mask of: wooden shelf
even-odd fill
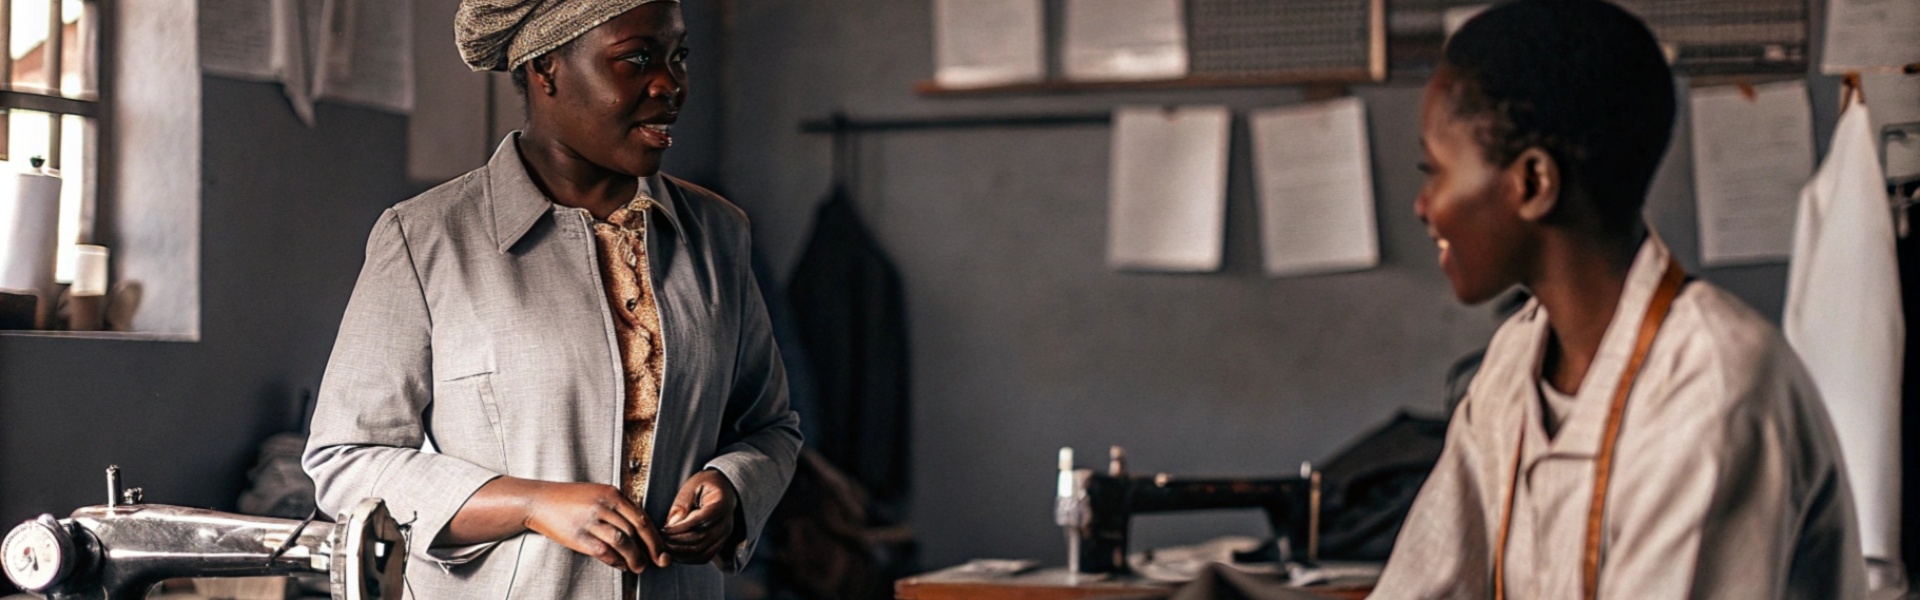
[[[199,334],[187,333],[137,332],[123,331],[70,331],[48,330],[0,330],[0,337],[13,337],[92,340],[109,340],[147,342],[199,342]]]
[[[931,80],[919,82],[915,87],[916,94],[929,97],[967,97],[1005,95],[1035,95],[1167,90],[1241,88],[1260,87],[1307,87],[1340,86],[1378,81],[1368,69],[1332,69],[1300,71],[1250,76],[1199,75],[1179,79],[1146,81],[1074,81],[1058,80],[979,87],[953,88],[942,86]]]

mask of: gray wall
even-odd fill
[[[1482,346],[1495,325],[1489,309],[1459,307],[1434,264],[1434,249],[1410,209],[1419,184],[1416,114],[1422,81],[1415,78],[1351,90],[1368,103],[1382,259],[1378,269],[1350,274],[1272,280],[1261,273],[1244,110],[1299,102],[1299,92],[1286,88],[923,99],[910,90],[931,73],[930,2],[754,0],[730,3],[723,182],[755,219],[757,241],[784,273],[795,263],[809,230],[813,208],[830,184],[829,138],[798,134],[797,123],[841,109],[860,117],[1107,111],[1120,104],[1227,103],[1237,114],[1224,272],[1206,275],[1121,274],[1104,268],[1109,130],[1103,127],[868,134],[861,139],[857,204],[905,276],[912,350],[915,484],[910,514],[931,568],[975,557],[1030,557],[1059,562],[1065,545],[1050,520],[1054,452],[1062,445],[1080,449],[1081,466],[1096,465],[1108,444],[1128,446],[1134,470],[1186,473],[1288,473],[1404,407],[1439,410],[1444,370],[1457,356]],[[1649,212],[1688,267],[1698,266],[1684,125]],[[1259,533],[1258,517],[1243,515],[1151,518],[1139,528],[1143,544],[1186,542],[1230,532]],[[1785,268],[1778,265],[1704,272],[1769,314],[1779,314]],[[1819,123],[1830,122],[1832,101],[1823,98]]]

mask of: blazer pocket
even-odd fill
[[[499,461],[503,471],[510,470],[506,449],[506,441],[505,430],[502,420],[502,415],[491,384],[491,374],[485,374],[480,377],[478,389],[481,402],[494,436]]]
[[[486,433],[491,433],[492,449],[498,470],[504,473],[509,471],[508,455],[506,449],[506,428],[503,421],[503,414],[493,388],[491,371],[462,376],[441,382],[445,392],[453,397],[435,400],[461,400],[476,399],[481,415],[485,421]],[[469,427],[463,429],[479,435]],[[477,444],[467,447],[475,448]]]

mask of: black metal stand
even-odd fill
[[[928,130],[1015,128],[1032,128],[1107,125],[1111,123],[1111,115],[1107,113],[1089,113],[1034,115],[976,115],[873,119],[853,119],[841,112],[825,118],[808,120],[801,123],[801,132],[811,134],[835,134]]]

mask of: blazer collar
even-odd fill
[[[677,231],[681,231],[676,209],[679,191],[678,187],[669,181],[669,177],[663,173],[657,173],[652,176],[644,179],[643,183],[649,187],[655,200],[655,206],[663,214],[668,225]]]
[[[520,155],[517,144],[521,132],[515,131],[506,136],[485,167],[484,192],[492,219],[492,230],[499,252],[505,253],[531,230],[538,220],[555,209],[556,205],[539,190],[532,180]],[[641,180],[648,187],[667,223],[676,230],[680,230],[676,207],[678,190],[665,176],[658,174]]]

